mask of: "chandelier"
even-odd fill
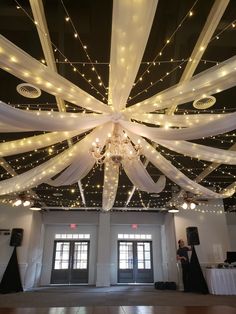
[[[119,134],[115,132],[113,135],[109,134],[104,146],[101,145],[98,138],[92,144],[91,153],[95,160],[98,165],[111,161],[115,164],[121,165],[122,161],[130,161],[136,158],[141,154],[142,147],[139,140],[136,145],[131,142],[126,133]]]

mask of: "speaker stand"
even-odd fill
[[[22,287],[20,275],[18,262],[17,257],[17,253],[16,248],[15,246],[13,252],[6,269],[3,275],[0,285],[0,293],[3,294],[19,292],[23,291],[23,287]]]
[[[208,294],[209,293],[207,284],[203,275],[202,271],[194,246],[192,246],[192,253],[190,261],[190,289],[192,292],[196,292],[204,294]]]

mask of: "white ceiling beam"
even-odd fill
[[[207,167],[204,171],[199,174],[194,181],[196,181],[198,183],[200,182],[211,173],[221,165],[222,164],[217,163],[213,163]],[[228,149],[232,151],[236,151],[236,144],[233,145]]]
[[[49,32],[43,6],[42,0],[30,0],[30,3],[34,19],[40,40],[44,55],[46,62],[48,67],[55,72],[58,72],[56,67],[54,55]],[[58,97],[56,97],[56,100],[59,111],[66,111],[65,106],[65,101]]]
[[[210,41],[229,3],[229,0],[215,0],[215,1],[209,14],[206,22],[203,28],[196,44],[193,50],[189,61],[181,77],[179,82],[188,81],[191,79]],[[173,114],[177,108],[178,104],[173,104],[173,106],[167,110],[167,114]]]
[[[180,82],[190,80],[194,73],[214,33],[229,3],[229,0],[215,0],[209,15],[196,44],[190,58],[191,62],[189,61],[181,77]],[[217,163],[213,163],[204,170],[204,171],[197,176],[195,180],[198,184],[200,182],[211,173],[221,165]],[[167,112],[167,114],[173,114],[177,108],[178,104],[174,104]],[[236,150],[236,145],[233,145],[229,150]]]
[[[19,175],[17,173],[9,164],[4,158],[0,157],[0,167],[1,165],[3,169],[4,168],[12,177]],[[33,199],[37,199],[39,198],[37,194],[32,190],[29,190],[28,193]],[[45,203],[42,203],[43,206],[45,206]]]
[[[38,33],[46,62],[48,67],[52,70],[57,73],[57,69],[54,56],[52,45],[45,15],[44,8],[42,0],[30,0],[30,3],[34,19],[36,23]],[[66,111],[65,102],[60,98],[56,96],[56,100],[59,111]],[[86,204],[85,198],[81,182],[79,180],[78,185],[83,203]],[[71,142],[69,140],[67,145],[71,146]]]

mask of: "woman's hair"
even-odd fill
[[[179,241],[178,239],[178,243],[180,249],[180,244],[182,240],[181,238]]]

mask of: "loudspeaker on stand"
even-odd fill
[[[198,228],[197,227],[193,227],[191,226],[186,228],[187,238],[188,245],[192,246],[194,245],[198,245],[200,244],[198,232]]]
[[[21,246],[23,238],[23,231],[25,231],[21,228],[13,228],[11,234],[10,242],[10,246],[16,247]]]

